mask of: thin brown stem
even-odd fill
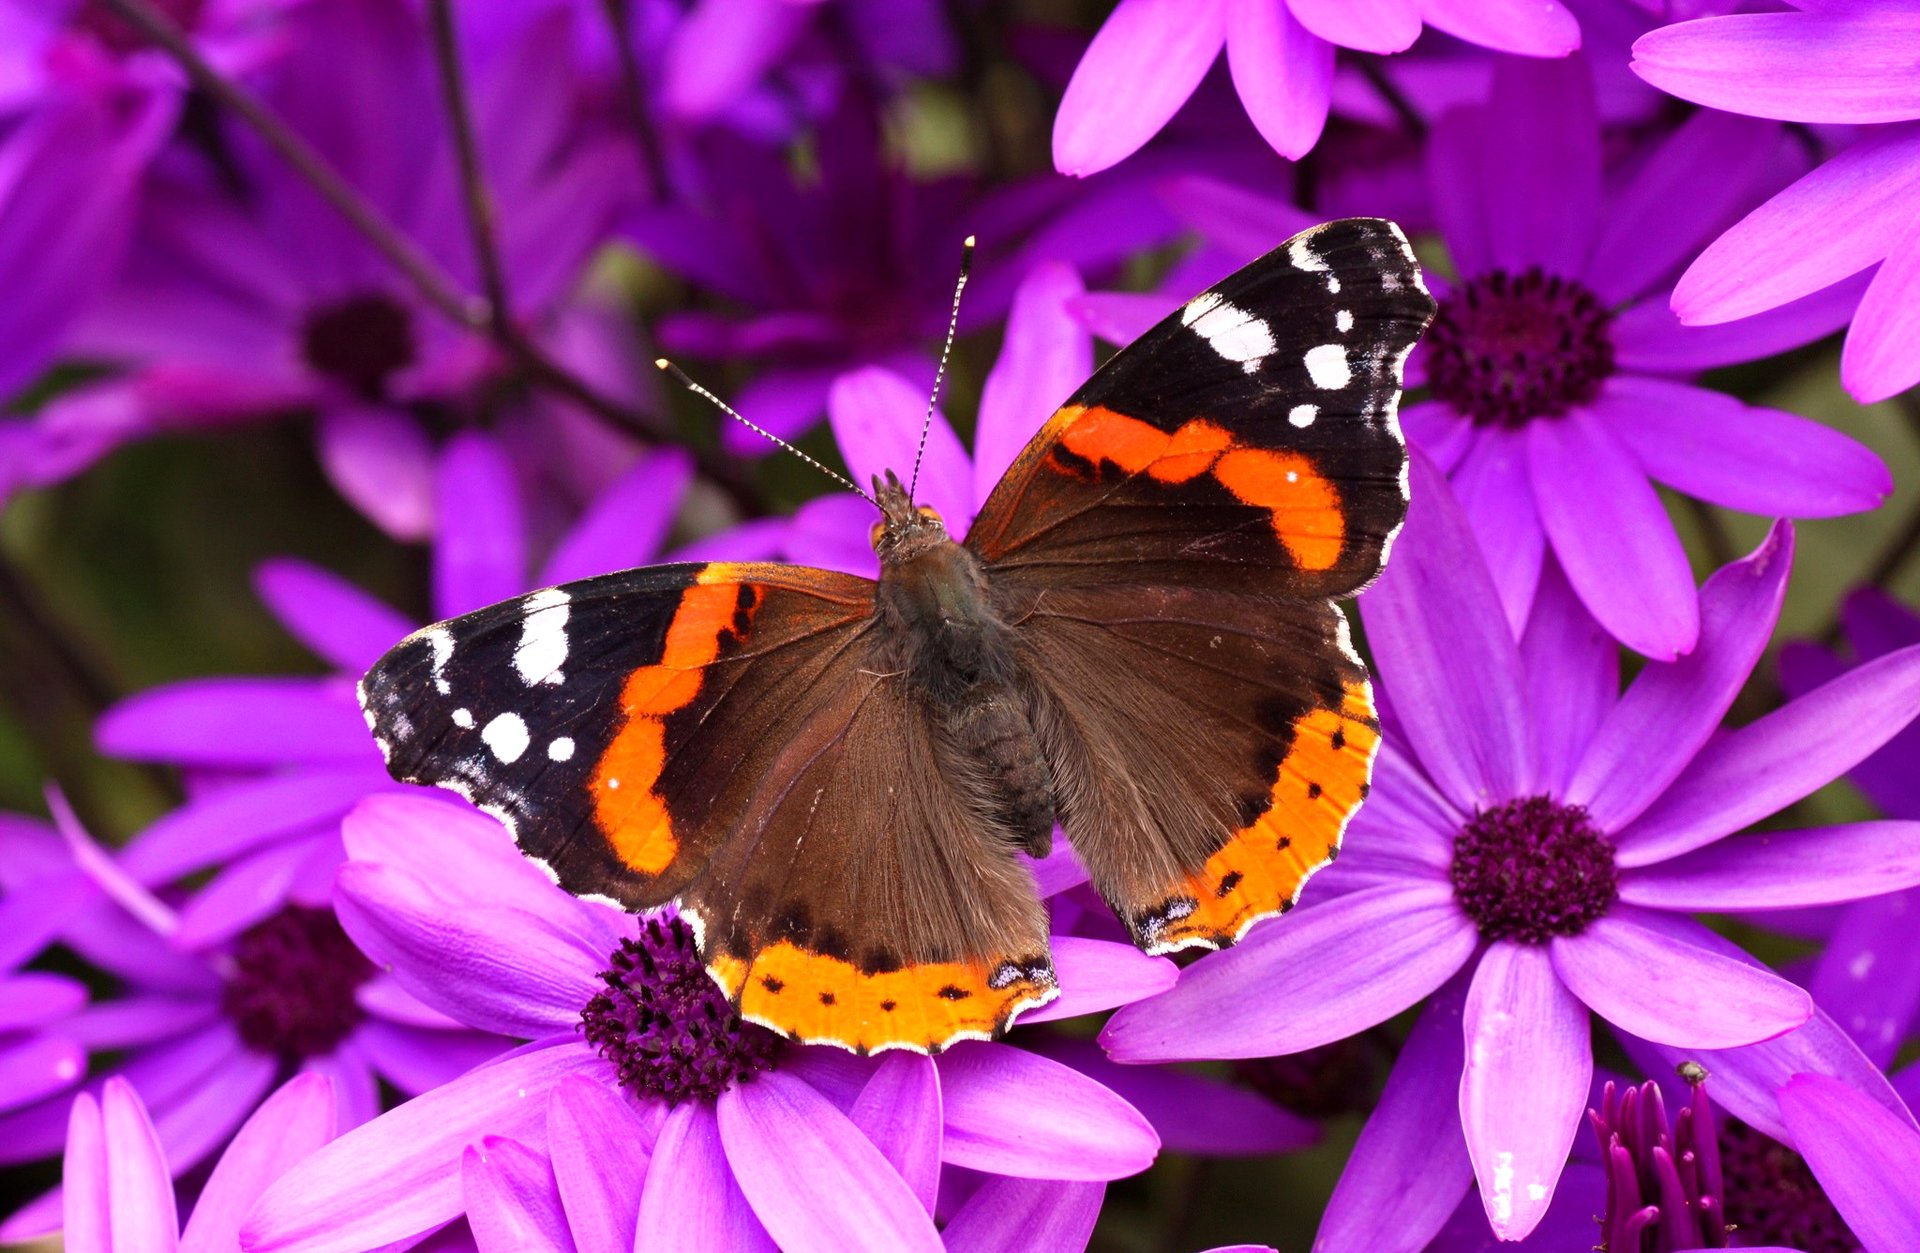
[[[647,106],[644,77],[633,45],[630,0],[603,0],[603,8],[613,36],[620,75],[623,104],[649,180],[649,189],[654,198],[663,198],[668,192],[668,175],[663,148]]]
[[[450,0],[429,0],[428,9],[434,50],[456,152],[464,202],[490,314],[490,328],[497,337],[512,317],[505,275],[498,246],[496,206],[488,188],[475,133],[466,76],[459,53],[454,14]]]
[[[1351,62],[1416,139],[1424,139],[1428,130],[1428,123],[1405,93],[1394,83],[1382,64],[1383,58],[1362,53],[1351,58]]]

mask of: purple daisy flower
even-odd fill
[[[831,1047],[796,1046],[738,1017],[701,963],[690,929],[670,914],[640,918],[563,893],[520,855],[497,823],[432,795],[370,798],[347,822],[349,856],[338,883],[345,925],[375,960],[430,1006],[531,1043],[348,1134],[270,1189],[246,1227],[250,1250],[352,1250],[427,1232],[463,1212],[463,1153],[490,1137],[510,1139],[559,1168],[569,1154],[594,1163],[595,1207],[612,1210],[640,1248],[673,1242],[674,1232],[730,1232],[723,1248],[939,1248],[932,1216],[942,1164],[1016,1178],[1098,1182],[1143,1170],[1160,1147],[1150,1123],[1122,1099],[1068,1066],[1005,1044],[965,1043],[936,1058],[905,1054],[861,1058]],[[1106,1008],[1167,986],[1171,967],[1120,943],[1060,938],[1054,950],[1063,996],[1026,1017],[1041,1020]]]
[[[1136,152],[1168,123],[1225,49],[1234,86],[1254,126],[1275,150],[1289,159],[1302,156],[1317,142],[1329,113],[1336,46],[1369,53],[1395,53],[1410,47],[1426,25],[1480,46],[1527,56],[1560,58],[1580,47],[1580,23],[1555,0],[1394,0],[1358,6],[1334,0],[1123,0],[1095,36],[1069,82],[1052,130],[1054,163],[1061,172],[1082,177],[1109,168]]]
[[[1864,127],[1841,152],[1728,229],[1692,263],[1673,291],[1673,309],[1687,324],[1718,324],[1776,308],[1868,270],[1873,274],[1853,313],[1841,360],[1842,383],[1862,403],[1884,399],[1920,383],[1920,357],[1911,350],[1920,328],[1920,236],[1912,232],[1909,209],[1920,189],[1920,80],[1920,15],[1909,4],[1872,0],[1850,5],[1799,4],[1797,12],[1746,13],[1702,18],[1652,31],[1634,43],[1632,68],[1648,82],[1686,100],[1754,117]]]
[[[62,974],[21,969],[51,943],[74,912],[95,895],[74,869],[58,836],[39,822],[17,815],[0,813],[0,1116],[49,1098],[76,1085],[86,1072],[87,1048],[60,1028],[87,1005],[90,993],[82,982]]]
[[[226,1153],[212,1169],[182,1230],[166,1147],[135,1086],[118,1077],[108,1080],[97,1095],[84,1093],[74,1100],[69,1121],[65,1165],[64,1248],[71,1253],[143,1253],[176,1249],[183,1253],[226,1253],[235,1248],[241,1219],[260,1191],[292,1165],[327,1142],[334,1135],[335,1113],[332,1087],[324,1075],[303,1075],[288,1082],[269,1097],[236,1133]]]
[[[1550,565],[1522,639],[1513,639],[1466,517],[1430,460],[1414,456],[1412,516],[1387,574],[1361,603],[1390,715],[1372,798],[1356,819],[1333,885],[1344,890],[1237,948],[1194,964],[1170,994],[1119,1011],[1102,1038],[1118,1060],[1289,1053],[1353,1034],[1441,990],[1406,1051],[1323,1226],[1322,1239],[1339,1248],[1375,1225],[1381,1205],[1411,1213],[1406,1228],[1443,1221],[1472,1172],[1497,1235],[1524,1237],[1543,1217],[1585,1104],[1591,1069],[1588,1009],[1622,1030],[1675,1048],[1725,1050],[1789,1033],[1815,1013],[1805,991],[1735,956],[1688,912],[1783,908],[1858,899],[1920,883],[1920,823],[1881,822],[1760,836],[1734,835],[1844,772],[1889,738],[1920,708],[1920,648],[1889,655],[1738,730],[1714,733],[1773,630],[1791,561],[1791,530],[1783,523],[1753,555],[1718,572],[1703,589],[1700,645],[1680,662],[1651,664],[1620,694],[1617,653]],[[1415,1139],[1391,1115],[1455,1085],[1466,1142],[1437,1160],[1430,1132]],[[1269,1000],[1248,990],[1278,987],[1289,995]]]
[[[1401,411],[1407,434],[1446,469],[1475,527],[1511,622],[1524,623],[1549,548],[1589,612],[1617,639],[1650,657],[1667,661],[1695,646],[1700,613],[1690,566],[1651,481],[1726,508],[1769,516],[1822,517],[1873,508],[1891,491],[1891,476],[1876,454],[1846,436],[1800,416],[1755,406],[1684,381],[1701,370],[1763,357],[1837,329],[1854,294],[1845,290],[1820,293],[1768,315],[1713,331],[1683,329],[1669,310],[1666,285],[1682,260],[1753,197],[1778,141],[1766,124],[1704,112],[1678,127],[1613,187],[1603,187],[1600,130],[1586,67],[1576,58],[1565,62],[1502,61],[1487,106],[1450,112],[1436,127],[1430,145],[1431,187],[1459,281],[1434,285],[1440,308],[1414,366],[1430,397]]]
[[[127,368],[124,378],[64,396],[43,411],[8,481],[42,483],[72,472],[117,444],[165,430],[228,425],[307,409],[316,412],[321,459],[342,494],[391,534],[418,539],[433,525],[432,446],[414,407],[436,401],[463,413],[499,361],[489,343],[438,314],[311,186],[249,132],[234,132],[230,144],[251,194],[242,202],[186,151],[149,182],[134,250],[126,270],[73,338],[72,351]],[[311,0],[289,21],[296,52],[281,60],[264,94],[270,106],[427,254],[475,291],[479,288],[451,138],[441,109],[419,107],[436,96],[434,61],[423,22],[409,6],[368,0]],[[565,300],[634,184],[628,147],[578,124],[576,84],[553,29],[539,29],[471,70],[474,116],[499,222],[500,252],[517,318],[539,333]]]

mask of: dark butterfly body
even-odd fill
[[[747,1017],[800,1039],[855,1049],[931,1049],[1004,1031],[1018,1012],[1057,996],[1044,911],[1019,852],[1045,856],[1059,821],[1098,888],[1147,952],[1230,944],[1257,920],[1290,908],[1307,877],[1331,858],[1366,789],[1379,734],[1368,683],[1336,603],[1376,577],[1406,509],[1405,453],[1395,418],[1402,363],[1433,310],[1408,247],[1391,223],[1356,218],[1308,231],[1200,296],[1110,361],[1047,422],[1000,482],[962,545],[893,481],[878,483],[880,580],[777,564],[707,563],[648,568],[544,590],[416,633],[378,662],[362,685],[363,706],[396,778],[451,787],[499,817],[565,889],[637,910],[674,901],[695,928],[710,970]]]

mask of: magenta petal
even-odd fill
[[[96,722],[95,733],[100,750],[114,756],[188,766],[255,768],[280,766],[288,762],[352,763],[372,759],[374,750],[348,679],[231,678],[188,681],[154,689],[119,702]]]
[[[1814,342],[1847,327],[1867,287],[1870,273],[1865,272],[1761,313],[1714,325],[1683,325],[1667,300],[1649,299],[1618,312],[1612,326],[1617,368],[1625,374],[1683,374],[1756,360]]]
[[[1276,0],[1271,7],[1291,10],[1294,17],[1319,39],[1357,50],[1378,53],[1400,52],[1411,46],[1420,33],[1421,23],[1418,4],[1413,0]]]
[[[939,1060],[945,1121],[942,1157],[949,1164],[1010,1176],[1054,1179],[1105,1180],[1129,1176],[1150,1166],[1159,1149],[1158,1137],[1144,1117],[1114,1093],[1069,1066],[1011,1046],[979,1042],[960,1045]],[[1045,1092],[1050,1114],[1043,1122],[1032,1118],[1033,1102]]]
[[[121,854],[122,868],[144,884],[161,884],[219,863],[265,844],[333,823],[369,793],[389,785],[375,758],[355,766],[317,767],[235,784],[169,812],[134,838]]]
[[[1719,237],[1691,265],[1675,287],[1672,306],[1686,324],[1720,323],[1755,314],[1817,292],[1884,259],[1907,236],[1909,216],[1904,209],[1920,196],[1920,127],[1896,127],[1871,135],[1801,178]]]
[[[1486,136],[1486,111],[1480,107],[1462,106],[1446,111],[1433,126],[1425,155],[1426,177],[1440,229],[1460,273],[1470,276],[1495,267],[1483,172],[1493,146]]]
[[[216,1166],[195,1204],[181,1239],[181,1253],[228,1253],[237,1247],[240,1227],[251,1206],[268,1185],[333,1137],[335,1125],[334,1100],[331,1084],[319,1075],[301,1075],[289,1081],[265,1101],[242,1126]]]
[[[525,1050],[416,1098],[334,1140],[290,1170],[266,1190],[242,1229],[242,1242],[253,1253],[298,1249],[310,1253],[353,1253],[429,1231],[461,1213],[460,1155],[465,1146],[486,1135],[505,1135],[537,1148],[544,1146],[547,1091],[568,1074],[600,1072],[607,1065],[586,1044],[567,1040],[548,1047]]]
[[[1526,441],[1521,433],[1491,426],[1479,432],[1470,454],[1463,456],[1450,479],[1457,500],[1470,521],[1512,631],[1517,636],[1526,621],[1542,572],[1546,543],[1530,486]]]
[[[1862,901],[1846,910],[1819,958],[1808,986],[1809,993],[1853,1038],[1876,1066],[1890,1068],[1920,1009],[1920,963],[1910,959],[1916,911],[1920,909],[1920,893],[1903,892]]]
[[[1101,340],[1120,345],[1129,344],[1179,307],[1176,301],[1160,294],[1123,292],[1093,292],[1077,297],[1069,302],[1069,309],[1076,321]]]
[[[1057,1250],[1061,1253],[1077,1253],[1085,1248],[1097,1221],[1104,1195],[1104,1184],[1003,1178],[990,1178],[957,1210],[942,1233],[948,1253],[1006,1253],[1026,1249]]]
[[[910,482],[928,406],[928,394],[892,370],[876,365],[842,375],[833,382],[828,401],[831,424],[853,480],[866,490],[871,477],[893,470],[904,484]],[[939,510],[954,535],[964,535],[974,513],[972,470],[965,450],[943,415],[935,410],[929,427],[915,500]]]
[[[108,1253],[112,1248],[111,1188],[110,1165],[99,1103],[89,1092],[75,1097],[68,1116],[60,1226],[66,1247],[78,1253]],[[8,1239],[22,1238],[39,1233],[39,1222],[25,1222],[18,1212],[9,1219]]]
[[[1734,836],[1663,862],[1628,872],[1621,881],[1621,900],[1678,912],[1732,912],[1843,903],[1920,886],[1920,821],[1876,821],[1797,831]]]
[[[1561,984],[1544,949],[1499,941],[1483,955],[1468,993],[1464,1010],[1465,1066],[1460,1085],[1460,1114],[1483,1203],[1495,1234],[1506,1241],[1524,1238],[1545,1215],[1588,1099],[1593,1070],[1587,1009]]]
[[[1740,728],[1718,736],[1697,755],[1691,767],[1645,813],[1615,836],[1622,867],[1646,866],[1698,848],[1777,811],[1846,772],[1888,741],[1920,711],[1920,646],[1874,658],[1825,685]]]
[[[1469,960],[1479,936],[1459,911],[1444,880],[1370,887],[1295,912],[1283,922],[1255,930],[1243,945],[1207,957],[1183,971],[1179,984],[1167,994],[1119,1009],[1101,1035],[1102,1042],[1116,1059],[1132,1062],[1259,1056],[1296,1052],[1340,1039],[1393,1017],[1440,986]],[[1364,946],[1353,943],[1356,935],[1370,937]],[[1273,989],[1286,989],[1285,997],[1271,996]]]
[[[317,430],[319,456],[329,478],[343,497],[390,536],[402,540],[422,540],[432,532],[434,519],[433,450],[423,429],[409,414],[382,406],[359,404],[333,404],[321,410]]]
[[[433,572],[433,607],[436,615],[446,619],[508,598],[525,589],[527,562],[519,489],[511,462],[496,441],[476,434],[457,437],[443,452],[435,481],[436,537]]]
[[[11,973],[0,970],[0,1034],[43,1026],[68,1017],[85,1006],[90,998],[86,985],[68,977],[48,972],[30,971]]]
[[[1415,454],[1411,466],[1412,509],[1385,575],[1361,600],[1361,612],[1399,722],[1431,779],[1465,813],[1522,794],[1533,778],[1531,725],[1521,698],[1518,648],[1468,521],[1441,475],[1424,456]]]
[[[267,607],[310,651],[344,672],[357,675],[415,626],[393,609],[330,572],[293,558],[276,558],[263,563],[255,569],[254,586]]]
[[[1920,332],[1920,233],[1911,233],[1888,256],[1870,282],[1856,313],[1841,356],[1841,377],[1850,394],[1865,404],[1888,399],[1920,382],[1920,354],[1913,353],[1913,345]]]
[[[1804,990],[1764,970],[1688,944],[1638,923],[1636,909],[1618,907],[1576,936],[1555,938],[1550,947],[1553,967],[1570,991],[1606,1020],[1642,1038],[1684,1047],[1727,1048],[1771,1039],[1806,1022],[1813,1008]]]
[[[99,1096],[105,1164],[109,1180],[106,1201],[113,1239],[98,1246],[119,1253],[171,1253],[178,1245],[178,1221],[171,1173],[152,1121],[132,1085],[116,1076],[107,1080]]]
[[[1591,73],[1583,57],[1560,60],[1497,59],[1483,126],[1499,157],[1483,166],[1485,181],[1480,190],[1489,227],[1493,259],[1497,265],[1516,272],[1537,264],[1551,274],[1573,277],[1582,274],[1596,236],[1601,167],[1600,132]]]
[[[1323,133],[1330,106],[1335,50],[1331,43],[1309,31],[1281,0],[1229,0],[1227,42],[1229,66],[1235,89],[1257,130],[1274,150],[1293,161],[1303,157]],[[1418,18],[1411,23],[1417,35]]]
[[[1893,489],[1892,476],[1880,456],[1855,440],[1820,423],[1783,411],[1748,405],[1731,396],[1682,383],[1645,377],[1617,376],[1590,408],[1634,455],[1651,477],[1700,499],[1745,512],[1788,517],[1823,517],[1859,512],[1877,507]]]
[[[721,1141],[739,1186],[768,1232],[786,1253],[839,1253],[850,1250],[938,1252],[942,1246],[930,1216],[882,1154],[833,1104],[800,1080],[775,1070],[723,1092],[716,1107]]]
[[[1055,935],[1051,944],[1060,994],[1055,1000],[1020,1015],[1022,1024],[1075,1017],[1138,1001],[1172,988],[1179,974],[1178,968],[1165,957],[1149,957],[1131,944],[1082,937]]]
[[[1566,786],[1566,800],[1586,807],[1600,830],[1618,831],[1645,811],[1687,767],[1718,726],[1747,680],[1770,639],[1783,602],[1794,553],[1794,535],[1790,524],[1778,524],[1755,552],[1711,575],[1699,594],[1701,626],[1697,647],[1677,661],[1649,663],[1606,715]]]
[[[1542,785],[1552,795],[1567,795],[1569,782],[1599,730],[1620,698],[1619,647],[1581,604],[1556,563],[1546,563],[1521,642],[1521,657],[1526,676],[1528,705],[1534,710]],[[1368,807],[1376,801],[1383,790],[1377,782]]]
[[[621,1092],[579,1075],[569,1075],[554,1086],[548,1105],[548,1150],[555,1182],[576,1247],[588,1251],[632,1246],[654,1136]]]
[[[739,101],[798,36],[809,16],[808,7],[774,0],[703,0],[679,21],[667,46],[661,91],[666,108],[675,116],[694,121],[708,121]]]
[[[1379,1103],[1367,1121],[1327,1205],[1313,1248],[1329,1253],[1419,1253],[1446,1222],[1473,1181],[1473,1168],[1460,1127],[1460,1091],[1465,1062],[1462,1019],[1465,984],[1462,980],[1436,996],[1420,1016],[1395,1063]]]
[[[1533,491],[1549,540],[1569,580],[1596,619],[1624,644],[1655,660],[1669,660],[1694,648],[1698,631],[1697,596],[1685,552],[1643,468],[1597,418],[1577,408],[1555,420],[1533,423],[1528,432]]]
[[[1561,57],[1580,47],[1582,37],[1579,22],[1558,0],[1422,0],[1421,9],[1427,24],[1454,37],[1498,51],[1533,57]]]
[[[1093,359],[1091,336],[1068,312],[1067,304],[1085,290],[1078,274],[1067,264],[1043,261],[1029,272],[1017,290],[1008,316],[1002,349],[983,386],[974,441],[971,505],[980,505],[1045,420],[1091,374]]]
[[[0,1038],[0,1111],[15,1109],[47,1098],[72,1086],[85,1076],[87,1068],[87,1050],[73,1040],[50,1034],[26,1034]]]
[[[1920,1133],[1847,1084],[1823,1075],[1797,1075],[1781,1089],[1778,1100],[1795,1148],[1806,1158],[1823,1190],[1869,1253],[1900,1253],[1920,1245],[1920,1189],[1913,1188],[1913,1180],[1920,1175]]]
[[[1823,123],[1885,123],[1920,117],[1920,84],[1913,71],[1920,52],[1920,14],[1866,5],[1851,13],[1842,11],[1740,14],[1679,23],[1649,32],[1634,43],[1632,69],[1648,82],[1675,96],[1731,113],[1791,121]]]
[[[1083,177],[1111,167],[1139,149],[1170,120],[1199,84],[1221,50],[1226,34],[1226,0],[1123,0],[1100,28],[1072,75],[1055,120],[1052,145],[1055,168],[1064,173]]]
[[[573,1253],[574,1247],[547,1158],[510,1139],[488,1135],[463,1150],[461,1175],[463,1207],[479,1253]]]
[[[943,1114],[940,1075],[934,1062],[926,1056],[897,1050],[887,1053],[861,1092],[847,1116],[874,1143],[931,1215],[937,1198],[940,1176]]]
[[[646,564],[660,554],[694,472],[692,456],[682,449],[667,448],[646,455],[601,494],[555,548],[542,571],[541,583],[557,584]]]
[[[776,1253],[774,1242],[747,1203],[725,1154],[713,1109],[697,1101],[677,1105],[662,1124],[640,1204],[637,1233],[632,1245],[636,1250],[681,1249],[694,1253]]]

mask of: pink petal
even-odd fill
[[[544,1156],[509,1138],[486,1136],[462,1150],[462,1203],[479,1253],[573,1253],[574,1247],[560,1204],[550,1165]]]
[[[1632,69],[1648,82],[1673,95],[1731,113],[1813,123],[1881,123],[1920,117],[1920,87],[1913,70],[1920,53],[1920,14],[1863,6],[1860,11],[1737,14],[1679,23],[1649,32],[1634,43]]]
[[[1827,1197],[1870,1253],[1900,1253],[1920,1243],[1920,1193],[1911,1184],[1920,1171],[1920,1133],[1865,1095],[1838,1080],[1819,1075],[1797,1075],[1779,1091],[1778,1101],[1796,1148],[1806,1158]]]
[[[777,1253],[776,1246],[746,1201],[726,1156],[713,1109],[700,1102],[686,1102],[674,1108],[662,1125],[641,1199],[634,1250],[683,1249],[688,1253]]]
[[[1888,399],[1920,382],[1920,355],[1912,351],[1916,336],[1920,336],[1920,229],[1914,229],[1895,247],[1872,279],[1856,313],[1841,356],[1841,377],[1849,392],[1863,404]]]
[[[842,375],[832,383],[828,403],[833,430],[854,481],[867,491],[872,477],[894,471],[904,485],[910,483],[928,409],[928,394],[891,370],[876,365]],[[953,535],[964,535],[974,513],[972,470],[965,450],[944,417],[936,410],[931,417],[915,500],[939,510]]]
[[[106,1200],[112,1229],[112,1253],[172,1253],[178,1246],[178,1222],[171,1173],[155,1127],[134,1088],[123,1079],[115,1077],[106,1081],[100,1097],[105,1159],[111,1182]]]
[[[562,1079],[552,1090],[547,1115],[549,1155],[555,1183],[575,1243],[585,1251],[633,1244],[653,1136],[625,1092],[576,1074]]]
[[[321,410],[317,430],[321,462],[334,486],[351,504],[392,537],[402,540],[422,540],[432,532],[434,523],[433,452],[426,435],[411,416],[387,408],[368,405],[335,404]]]
[[[940,1076],[934,1061],[926,1056],[892,1050],[883,1059],[849,1111],[849,1119],[877,1146],[929,1213],[933,1212],[940,1180],[943,1115]]]
[[[960,1207],[942,1232],[948,1253],[999,1253],[1015,1249],[1046,1249],[1069,1253],[1086,1248],[1099,1214],[1105,1186],[1101,1184],[1026,1180],[989,1177]]]
[[[1054,166],[1063,173],[1084,177],[1114,165],[1139,149],[1167,123],[1196,88],[1220,52],[1226,36],[1226,0],[1122,0],[1088,46],[1067,87],[1052,131]]]
[[[1028,272],[1017,291],[1008,317],[1001,351],[983,386],[975,435],[970,505],[982,505],[1013,461],[1055,409],[1093,372],[1092,338],[1068,312],[1067,303],[1085,292],[1079,276],[1069,265],[1045,261]]]
[[[1160,1147],[1158,1137],[1142,1115],[1114,1093],[1067,1065],[1008,1045],[970,1041],[945,1054],[939,1061],[945,1117],[944,1160],[953,1165],[1015,1177],[1100,1181],[1133,1175],[1151,1165]],[[1038,1092],[1046,1092],[1050,1114],[1044,1122],[1032,1118],[1032,1101]]]
[[[1421,8],[1426,24],[1457,38],[1492,49],[1525,56],[1563,57],[1581,46],[1581,28],[1575,16],[1556,0],[1422,0]]]
[[[1272,7],[1290,9],[1294,18],[1317,38],[1355,50],[1378,53],[1404,52],[1420,34],[1421,22],[1417,5],[1410,0],[1270,0]]]
[[[518,485],[511,462],[496,441],[478,434],[458,436],[443,452],[435,479],[436,540],[433,555],[433,605],[436,616],[447,618],[505,600],[525,589],[527,574],[526,540]]]
[[[238,1246],[239,1229],[250,1207],[267,1186],[333,1137],[335,1128],[334,1096],[330,1082],[317,1075],[301,1075],[289,1081],[265,1101],[243,1125],[221,1157],[195,1203],[181,1241],[182,1253],[229,1253]]]

